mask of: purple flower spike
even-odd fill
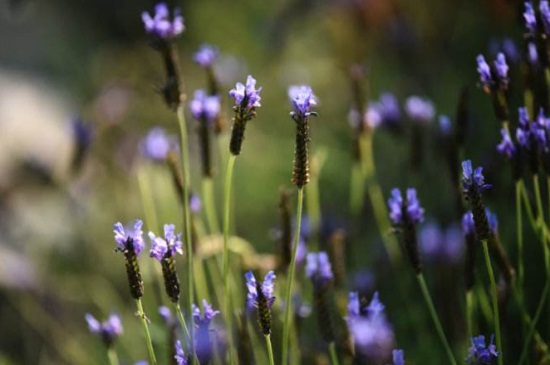
[[[201,311],[199,307],[193,304],[193,319],[196,325],[203,328],[207,328],[214,317],[220,313],[220,311],[214,310],[212,306],[211,306],[204,298],[202,302],[203,306],[203,311],[201,317]]]
[[[405,105],[405,111],[411,120],[418,122],[424,123],[428,123],[432,121],[434,117],[435,113],[435,109],[433,103],[428,99],[417,96],[411,96],[406,100]]]
[[[388,201],[390,219],[394,225],[399,225],[403,222],[402,211],[403,200],[400,189],[395,188],[391,190],[391,196]]]
[[[410,187],[407,191],[407,205],[406,212],[407,210],[408,219],[413,223],[420,223],[424,218],[424,209],[420,205],[417,195],[416,189]]]
[[[142,229],[143,222],[139,219],[134,222],[133,228],[128,227],[124,228],[120,222],[115,223],[114,227],[115,239],[117,243],[116,250],[122,252],[123,252],[129,249],[133,250],[136,256],[139,255],[145,246],[145,244],[142,237],[143,233]]]
[[[196,120],[201,121],[205,121],[208,123],[212,123],[217,117],[220,112],[221,104],[220,97],[215,95],[211,96],[207,95],[206,91],[200,89],[195,91],[194,95],[194,99],[190,103],[190,109],[193,116]]]
[[[483,87],[485,88],[489,88],[492,84],[492,79],[490,67],[486,61],[483,55],[479,54],[476,59],[477,65],[477,70],[480,78],[480,82]]]
[[[246,86],[239,82],[238,81],[234,89],[230,90],[229,95],[235,100],[235,105],[250,110],[257,107],[261,106],[260,102],[261,100],[260,93],[262,89],[261,87],[256,90],[256,80],[250,75],[247,77]]]
[[[311,87],[306,85],[298,86],[294,85],[289,87],[288,91],[288,95],[293,105],[294,110],[290,115],[295,115],[303,119],[315,114],[315,113],[310,111],[311,107],[317,104],[316,98],[312,91]]]
[[[180,341],[178,339],[175,344],[175,347],[176,353],[174,357],[177,363],[177,365],[187,365],[188,363],[187,358],[183,350],[183,348]]]
[[[185,27],[184,24],[184,20],[177,8],[174,12],[174,16],[172,20],[170,20],[168,6],[164,3],[160,3],[155,6],[155,13],[153,17],[147,12],[142,12],[142,19],[147,33],[157,36],[163,39],[173,39],[184,31]]]
[[[513,143],[508,130],[507,128],[502,128],[501,130],[502,140],[500,144],[498,144],[497,149],[498,152],[506,157],[506,158],[511,159],[516,153],[516,149],[514,143]]]
[[[148,158],[156,162],[164,162],[167,158],[169,154],[176,144],[175,140],[173,136],[169,136],[163,128],[159,127],[152,128],[150,131],[140,144],[140,150],[143,155]]]
[[[475,234],[475,225],[474,223],[472,211],[468,211],[463,215],[461,223],[462,223],[462,228],[465,235],[471,235]]]
[[[194,55],[194,59],[195,63],[196,63],[202,67],[207,68],[211,67],[217,61],[219,54],[219,52],[217,48],[213,46],[204,43]]]
[[[496,360],[501,353],[497,351],[496,347],[493,343],[493,336],[491,336],[490,344],[486,345],[485,341],[485,337],[482,335],[471,338],[471,346],[469,349],[469,354],[465,360],[471,365],[487,365],[494,364]]]
[[[452,129],[451,119],[446,115],[440,115],[438,120],[439,124],[439,129],[444,136],[450,136]]]
[[[332,281],[334,277],[331,266],[328,256],[326,252],[320,252],[316,253],[308,253],[306,258],[307,262],[306,267],[306,273],[307,277],[311,279],[313,283],[316,288],[320,288]]]
[[[548,0],[541,0],[539,7],[540,12],[542,21],[543,23],[544,31],[547,36],[550,35],[550,8]]]
[[[168,246],[166,242],[163,238],[159,237],[156,237],[153,232],[149,232],[149,236],[151,240],[152,244],[150,251],[150,257],[152,257],[156,258],[159,262],[162,261],[165,255],[168,251]]]
[[[156,237],[153,232],[149,232],[149,236],[151,240],[152,244],[150,251],[150,257],[156,258],[159,262],[163,260],[168,252],[170,253],[170,256],[175,256],[176,253],[183,254],[181,238],[181,234],[175,234],[175,225],[171,224],[164,224],[164,238]]]
[[[397,349],[392,351],[393,365],[405,365],[404,355],[404,351],[400,349]]]
[[[467,195],[472,195],[473,192],[480,193],[492,187],[484,182],[484,177],[482,173],[482,167],[478,167],[473,171],[471,160],[467,160],[462,162],[463,176],[462,183],[464,190]]]
[[[523,14],[527,30],[531,33],[534,34],[536,31],[537,24],[534,10],[532,5],[529,1],[525,1],[525,11]]]
[[[115,339],[120,336],[123,332],[123,328],[121,320],[119,316],[115,314],[111,314],[105,322],[101,323],[90,314],[86,314],[85,318],[88,324],[89,330],[92,333],[100,335],[107,345],[110,346]]]
[[[259,302],[258,284],[253,273],[250,271],[245,274],[246,284],[248,291],[247,297],[248,307],[251,308],[253,307],[257,309]],[[261,294],[266,300],[267,308],[271,308],[273,304],[275,299],[274,294],[274,284],[276,276],[273,271],[269,271],[266,275],[263,282],[260,286]]]
[[[501,82],[507,83],[509,66],[507,64],[505,55],[502,53],[498,53],[497,56],[496,60],[494,62],[496,73],[496,75]]]
[[[407,189],[406,201],[403,200],[400,190],[396,188],[391,190],[391,196],[388,200],[389,213],[390,219],[395,226],[399,226],[408,223],[416,224],[424,220],[424,210],[420,205],[420,203],[417,197],[416,189],[412,188]]]
[[[351,320],[355,318],[360,316],[360,303],[359,296],[358,292],[350,292],[349,295],[349,300],[347,310],[348,308],[348,320]]]

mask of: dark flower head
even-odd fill
[[[164,3],[160,3],[155,6],[155,13],[153,17],[147,12],[142,12],[142,19],[147,33],[157,36],[163,39],[173,39],[184,31],[185,27],[184,24],[184,20],[177,8],[174,12],[174,16],[171,21],[168,6]]]
[[[393,365],[405,365],[404,355],[404,351],[400,349],[395,349],[397,350],[393,350],[392,353]]]
[[[435,109],[433,104],[431,100],[417,96],[411,96],[406,100],[405,105],[405,111],[410,119],[414,121],[425,123],[431,122],[433,120],[435,113]]]
[[[168,252],[170,252],[170,256],[174,256],[176,253],[183,254],[181,238],[181,233],[176,235],[175,232],[175,225],[171,224],[164,224],[164,238],[156,237],[153,232],[149,232],[149,236],[151,240],[152,244],[150,251],[150,257],[155,257],[158,261],[162,261]]]
[[[462,184],[465,192],[469,195],[474,191],[480,193],[492,187],[484,182],[484,177],[482,173],[482,167],[478,167],[473,171],[471,160],[466,160],[462,162],[463,175]]]
[[[424,210],[421,206],[416,193],[416,189],[412,188],[407,189],[406,201],[403,200],[400,189],[394,188],[391,192],[391,196],[388,200],[389,214],[392,223],[397,226],[404,224],[407,222],[414,224],[421,222],[424,217]]]
[[[516,153],[516,149],[514,144],[510,136],[508,129],[503,127],[501,130],[502,140],[497,146],[497,151],[501,154],[510,159],[514,157]]]
[[[311,279],[316,287],[322,287],[332,281],[334,278],[329,258],[326,252],[320,252],[316,253],[308,253],[306,258],[307,262],[306,267],[306,273],[307,277]]]
[[[311,87],[306,85],[299,86],[293,85],[288,88],[288,95],[293,105],[294,110],[291,113],[291,115],[296,115],[305,118],[315,113],[311,111],[311,107],[317,104],[316,98],[312,91]]]
[[[121,320],[119,316],[115,314],[111,314],[105,322],[101,323],[90,314],[88,312],[85,316],[90,332],[101,336],[107,346],[111,345],[113,341],[123,333],[123,328]]]
[[[114,227],[115,239],[117,243],[116,250],[122,252],[126,250],[132,248],[136,256],[139,255],[145,246],[145,244],[142,237],[143,233],[142,228],[143,222],[139,219],[134,222],[133,228],[129,227],[124,228],[120,222],[115,223]]]
[[[247,77],[246,86],[239,82],[237,82],[236,87],[229,92],[230,97],[234,98],[235,105],[250,110],[261,106],[260,102],[261,100],[260,93],[262,89],[261,87],[256,90],[256,80],[250,75]]]
[[[174,357],[177,363],[177,365],[186,365],[188,364],[187,357],[184,352],[183,348],[180,341],[178,339],[175,344],[175,347],[176,353]]]
[[[547,36],[550,35],[550,9],[549,2],[546,0],[541,0],[539,6],[539,8],[543,25],[544,29],[544,31]]]
[[[531,2],[527,1],[525,3],[525,11],[523,14],[527,30],[533,35],[536,31],[537,25],[535,13],[532,5]]]
[[[194,61],[199,65],[205,68],[212,67],[213,63],[218,59],[219,53],[218,49],[211,45],[203,44],[199,49],[194,55]]]
[[[471,346],[469,349],[469,354],[465,360],[471,365],[488,365],[495,364],[497,358],[501,353],[497,351],[496,347],[493,343],[493,336],[491,336],[490,344],[486,345],[485,341],[485,337],[482,335],[471,338]]]
[[[190,105],[190,109],[193,116],[196,120],[200,121],[204,120],[208,123],[213,123],[220,113],[221,105],[220,97],[216,95],[210,97],[204,90],[200,89],[195,91],[193,100],[191,100]]]
[[[214,317],[220,313],[221,311],[213,310],[212,306],[203,298],[203,311],[201,317],[201,311],[199,307],[193,304],[193,319],[195,324],[199,327],[207,328]]]
[[[246,280],[246,284],[248,291],[247,297],[248,307],[258,307],[258,284],[253,273],[249,270],[245,275]],[[269,271],[266,275],[261,285],[262,296],[266,297],[268,309],[273,305],[275,299],[274,294],[274,284],[276,276],[273,271]]]
[[[173,136],[169,136],[163,128],[159,127],[154,127],[156,128],[151,129],[147,135],[142,141],[140,145],[140,150],[143,155],[148,158],[154,161],[159,162],[163,162],[167,160],[168,155],[173,149],[177,144]]]
[[[475,224],[474,222],[473,215],[472,211],[468,211],[463,215],[462,220],[462,229],[465,235],[469,235],[476,234]],[[493,213],[488,209],[485,210],[490,230],[495,234],[498,232],[498,222],[497,215]]]

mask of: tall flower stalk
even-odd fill
[[[299,244],[301,225],[304,187],[309,181],[309,117],[318,115],[311,111],[311,107],[316,105],[316,99],[310,86],[290,86],[288,93],[293,105],[294,110],[289,114],[296,124],[296,132],[294,166],[293,170],[292,181],[298,190],[296,221],[294,240],[290,264],[287,277],[287,282],[285,294],[286,305],[285,309],[283,333],[282,346],[282,364],[288,363],[288,353],[291,322],[292,292],[296,262],[296,255]]]
[[[152,365],[156,365],[156,360],[148,325],[148,320],[144,312],[141,300],[144,293],[144,289],[139,264],[137,258],[144,248],[145,244],[142,237],[143,233],[141,228],[144,223],[140,220],[135,220],[133,227],[125,229],[121,223],[117,222],[114,226],[115,239],[117,245],[115,250],[124,254],[126,265],[126,269],[131,297],[136,301],[136,305],[138,310],[137,314],[141,321],[145,333],[148,352],[150,360]]]
[[[232,316],[229,282],[229,242],[230,208],[231,187],[234,165],[237,157],[241,152],[244,135],[247,123],[253,119],[256,115],[256,108],[260,107],[261,96],[260,98],[261,87],[256,89],[256,80],[249,74],[245,85],[239,82],[234,89],[230,90],[229,94],[234,100],[234,104],[233,109],[234,113],[232,130],[229,149],[230,151],[224,186],[224,203],[223,226],[223,295],[225,303],[224,311],[230,349],[229,354],[230,364],[233,360],[232,352],[234,348],[233,343]]]

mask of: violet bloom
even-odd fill
[[[198,195],[194,194],[192,194],[190,198],[190,202],[189,202],[191,210],[191,212],[195,214],[199,214],[201,210],[202,205],[201,200]]]
[[[495,364],[498,357],[501,353],[497,351],[496,347],[493,343],[493,335],[488,346],[485,342],[485,337],[481,335],[471,338],[471,346],[468,351],[469,351],[468,355],[465,360],[471,365],[488,365]]]
[[[550,8],[548,0],[541,0],[539,6],[540,13],[543,25],[544,31],[547,36],[550,35]]]
[[[306,267],[306,276],[311,279],[313,283],[315,288],[320,289],[331,282],[334,278],[329,258],[326,252],[320,252],[316,253],[308,253],[306,257],[307,262]]]
[[[175,9],[173,19],[171,21],[168,7],[166,3],[158,3],[155,7],[155,13],[153,17],[147,12],[142,12],[142,20],[144,24],[146,32],[153,35],[166,40],[175,38],[185,30],[184,21],[179,9]]]
[[[483,55],[479,54],[476,59],[477,65],[477,69],[480,79],[480,83],[483,87],[488,89],[492,86],[493,82],[491,74],[491,70]]]
[[[168,252],[170,254],[167,256],[173,257],[176,253],[183,254],[182,244],[181,237],[181,233],[175,235],[175,225],[171,224],[164,224],[164,238],[156,237],[153,232],[149,232],[149,236],[151,240],[152,244],[150,251],[150,257],[155,257],[160,263],[166,256]]]
[[[407,189],[407,197],[406,201],[403,200],[400,189],[394,188],[391,192],[391,197],[388,199],[389,215],[392,222],[395,226],[400,226],[409,223],[416,224],[424,220],[424,210],[421,206],[416,193],[416,189],[412,188]]]
[[[462,162],[463,177],[462,181],[462,185],[464,189],[464,193],[470,198],[477,194],[481,194],[482,192],[491,188],[492,187],[490,184],[486,184],[482,173],[483,167],[478,167],[474,170],[472,166],[471,160],[466,160]]]
[[[220,97],[216,95],[210,97],[204,90],[200,89],[195,91],[193,100],[191,100],[190,105],[190,109],[192,114],[195,119],[199,121],[203,121],[207,123],[213,123],[220,113],[221,105]]]
[[[427,260],[435,262],[448,263],[457,263],[462,258],[463,240],[462,234],[458,228],[454,226],[451,226],[444,230],[434,223],[429,223],[424,226],[420,232],[420,247]]]
[[[348,307],[348,313],[347,322],[349,331],[353,337],[357,353],[374,363],[380,363],[390,357],[390,354],[394,346],[394,334],[391,326],[386,319],[384,312],[384,305],[379,301],[377,292],[369,304],[366,308],[361,308],[359,299],[357,293],[351,292]]]
[[[316,98],[312,91],[311,87],[306,85],[299,86],[293,85],[288,88],[288,95],[293,105],[294,110],[291,113],[291,117],[296,118],[304,119],[312,115],[317,115],[311,111],[311,107],[317,105]]]
[[[117,243],[116,250],[120,252],[124,252],[128,250],[133,251],[137,257],[141,252],[145,246],[142,235],[143,235],[142,227],[143,223],[140,219],[135,220],[133,227],[123,227],[120,222],[115,223],[114,227],[115,239]]]
[[[535,13],[532,5],[530,1],[526,1],[524,5],[525,5],[525,11],[523,14],[527,30],[533,35],[536,31],[537,25]]]
[[[192,307],[193,313],[193,320],[196,328],[195,333],[195,352],[200,364],[208,363],[211,359],[212,355],[212,343],[210,337],[210,333],[211,331],[209,327],[213,318],[221,312],[213,309],[211,305],[205,300],[203,300],[203,309],[202,316],[200,309],[194,303]]]
[[[531,64],[535,66],[536,65],[537,65],[539,60],[537,47],[536,46],[533,42],[528,42],[528,59]]]
[[[271,308],[273,304],[275,299],[274,295],[274,283],[276,276],[273,271],[269,271],[266,275],[263,282],[260,284],[256,281],[255,277],[252,271],[248,271],[245,275],[246,281],[246,285],[248,290],[247,299],[248,306],[251,307],[258,308],[259,301],[265,300],[268,308]]]
[[[147,135],[142,141],[140,145],[140,152],[146,157],[156,162],[165,162],[169,154],[173,149],[176,144],[176,142],[173,136],[169,136],[163,128],[159,127],[154,127],[156,128],[151,129]]]
[[[391,93],[385,93],[381,94],[379,100],[369,102],[367,108],[365,115],[365,121],[371,128],[375,128],[379,126],[389,126],[396,125],[400,119],[400,113],[399,104],[395,96]]]
[[[112,345],[115,339],[120,336],[123,332],[123,328],[121,320],[119,316],[115,314],[111,314],[105,322],[101,323],[90,314],[89,313],[84,316],[88,324],[89,330],[92,333],[100,335],[102,339],[108,347]]]
[[[180,341],[178,339],[175,344],[175,347],[176,353],[174,357],[177,363],[177,365],[187,365],[188,361],[187,357],[184,352],[183,348]]]
[[[392,353],[393,365],[405,365],[404,355],[404,351],[400,349],[395,349],[397,350],[393,350]]]
[[[495,61],[494,62],[496,74],[496,76],[500,81],[505,83],[507,85],[509,67],[507,64],[505,55],[502,53],[498,53]]]
[[[433,104],[431,100],[417,96],[410,96],[405,102],[405,111],[410,119],[414,121],[424,123],[428,123],[432,121],[434,117],[435,113],[435,109]]]
[[[440,115],[438,121],[439,125],[439,129],[442,135],[445,136],[450,136],[452,131],[452,127],[451,120],[447,115]]]
[[[472,211],[468,211],[463,215],[462,220],[462,229],[465,235],[475,235],[476,233],[475,229],[475,225]],[[498,220],[497,215],[493,213],[488,209],[485,210],[490,230],[495,236],[498,232]]]
[[[522,148],[529,149],[530,147],[530,122],[526,107],[520,107],[518,110],[519,117],[518,122],[518,127],[516,130],[516,138],[518,143]]]
[[[161,306],[158,308],[158,312],[165,325],[170,326],[172,326],[175,322],[170,309],[166,306]]]
[[[217,48],[211,45],[202,44],[199,49],[194,55],[194,59],[195,63],[196,63],[202,67],[206,68],[210,68],[217,60],[219,55],[219,52]]]
[[[234,99],[236,107],[237,105],[244,109],[251,110],[261,106],[260,102],[261,100],[260,93],[262,89],[261,87],[256,90],[256,80],[250,75],[247,77],[246,86],[239,82],[237,82],[236,87],[229,92],[230,97]]]
[[[502,141],[497,145],[497,151],[501,154],[505,156],[506,158],[511,159],[515,156],[516,152],[516,149],[514,144],[510,136],[508,129],[503,127],[501,130]]]

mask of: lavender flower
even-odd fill
[[[169,154],[177,144],[173,136],[169,136],[163,128],[159,127],[154,127],[156,128],[151,129],[147,135],[142,141],[140,145],[140,152],[146,157],[156,162],[163,162],[167,159]]]
[[[497,56],[496,60],[494,62],[495,67],[496,75],[499,80],[506,80],[508,79],[508,75],[509,67],[507,64],[505,55],[502,53],[498,53]]]
[[[445,230],[439,229],[441,228],[434,223],[429,223],[424,226],[420,232],[420,246],[423,253],[429,261],[447,263],[456,263],[461,260],[463,244],[462,234],[456,226],[450,226]]]
[[[207,95],[206,91],[200,89],[195,91],[193,100],[191,100],[190,105],[190,109],[192,114],[195,119],[199,121],[203,121],[209,124],[213,123],[220,113],[221,105],[220,97],[216,95],[212,96]]]
[[[477,63],[477,70],[480,78],[480,82],[483,87],[486,88],[490,88],[493,82],[492,80],[491,71],[490,67],[486,61],[483,55],[479,54],[476,59]]]
[[[407,189],[407,198],[405,202],[403,200],[400,189],[394,188],[391,192],[392,195],[388,201],[390,219],[395,226],[399,226],[408,223],[416,224],[424,220],[424,210],[421,206],[416,193],[416,189],[412,188]]]
[[[491,336],[490,344],[486,345],[485,341],[485,337],[482,335],[471,338],[471,346],[469,349],[469,353],[465,360],[471,365],[490,365],[496,363],[496,359],[501,353],[497,351],[496,347],[493,343],[493,336]]]
[[[239,82],[236,85],[234,89],[230,90],[229,95],[233,98],[235,103],[233,107],[234,112],[233,123],[230,145],[230,152],[235,156],[240,154],[241,149],[247,122],[253,119],[256,115],[256,108],[261,106],[260,102],[261,100],[260,93],[262,89],[261,87],[256,90],[256,80],[250,75],[247,77],[246,86]]]
[[[498,145],[497,147],[497,151],[501,154],[505,156],[506,158],[511,159],[515,156],[516,152],[516,149],[514,143],[513,143],[509,133],[508,129],[503,127],[501,130],[502,140]]]
[[[384,305],[379,301],[378,294],[375,293],[369,305],[362,307],[357,293],[352,292],[349,296],[348,313],[347,322],[349,330],[354,339],[357,354],[374,363],[380,363],[389,358],[394,345],[394,333],[384,314]]]
[[[539,6],[540,13],[543,25],[544,31],[547,36],[550,35],[550,8],[548,0],[541,0]]]
[[[194,55],[194,59],[195,63],[196,63],[202,67],[206,68],[210,68],[218,58],[219,52],[217,48],[211,45],[202,44],[199,49]]]
[[[369,102],[365,115],[365,121],[371,128],[375,128],[379,126],[392,126],[398,123],[400,119],[400,113],[399,104],[395,96],[390,93],[382,93],[378,101],[373,101]]]
[[[306,267],[306,276],[311,279],[314,284],[315,288],[321,288],[330,283],[334,278],[329,258],[326,252],[320,252],[316,253],[308,253],[306,258],[307,262]]]
[[[183,254],[182,244],[181,237],[181,233],[175,235],[175,225],[171,224],[164,224],[164,238],[156,237],[153,232],[149,232],[149,236],[151,240],[152,244],[150,252],[150,257],[154,257],[160,262],[169,254],[168,256],[175,256],[176,253]]]
[[[473,171],[471,160],[466,160],[462,162],[463,175],[462,184],[464,191],[467,196],[471,196],[477,193],[478,194],[492,187],[491,185],[485,183],[483,174],[482,173],[483,167],[478,167]]]
[[[438,120],[439,126],[439,130],[443,136],[450,136],[452,131],[452,127],[451,120],[447,115],[440,115]]]
[[[535,13],[532,5],[531,2],[527,1],[525,3],[525,11],[523,14],[525,22],[526,27],[529,32],[529,33],[533,34],[536,32],[537,24]]]
[[[142,12],[142,18],[146,32],[160,38],[168,40],[174,38],[183,32],[185,28],[184,24],[184,20],[180,13],[179,9],[175,9],[173,18],[171,21],[168,6],[164,3],[160,3],[155,6],[155,13],[153,17],[147,12]]]
[[[163,321],[165,325],[170,326],[172,326],[174,323],[175,322],[170,309],[166,306],[161,306],[158,308],[158,312]]]
[[[266,336],[271,333],[271,325],[272,319],[270,310],[275,300],[274,294],[274,282],[276,277],[274,271],[269,271],[266,275],[263,282],[261,284],[256,281],[253,273],[249,270],[245,275],[248,292],[247,297],[248,307],[255,307],[258,311],[258,322],[262,333]]]
[[[210,337],[210,331],[209,327],[213,318],[221,312],[213,309],[211,305],[205,300],[203,300],[203,309],[202,316],[199,308],[195,305],[193,305],[193,320],[197,328],[195,332],[195,352],[200,364],[209,362],[212,356],[212,343]]]
[[[133,251],[136,256],[139,255],[145,246],[145,244],[142,237],[143,233],[142,229],[143,221],[139,220],[135,220],[133,228],[129,227],[124,228],[120,222],[115,223],[114,227],[115,239],[116,243],[117,241],[116,251],[123,252],[128,251]]]
[[[88,324],[89,330],[92,333],[100,335],[106,346],[109,347],[113,344],[114,340],[118,337],[123,333],[123,328],[121,320],[119,316],[115,314],[111,314],[105,322],[101,323],[90,314],[88,313],[84,316]]]
[[[291,100],[294,110],[290,113],[293,119],[299,118],[303,119],[308,117],[311,115],[316,115],[315,112],[311,112],[311,107],[317,104],[316,98],[312,91],[311,87],[306,85],[298,86],[294,85],[289,87],[288,91],[288,95]]]
[[[397,349],[392,351],[393,365],[405,365],[404,355],[404,351],[400,349]]]
[[[539,60],[537,47],[536,46],[533,42],[528,42],[528,59],[530,63],[534,66],[536,66],[537,65]]]
[[[177,363],[177,365],[187,365],[188,363],[188,359],[184,352],[183,348],[180,341],[178,339],[175,344],[175,347],[176,353],[174,357]]]
[[[434,117],[435,113],[435,109],[433,104],[431,100],[417,96],[411,96],[406,100],[405,105],[405,111],[411,120],[423,123],[427,123],[432,121]]]
[[[198,195],[194,194],[192,194],[190,198],[190,206],[191,212],[195,214],[199,214],[201,210],[201,206],[202,206],[201,200]]]

